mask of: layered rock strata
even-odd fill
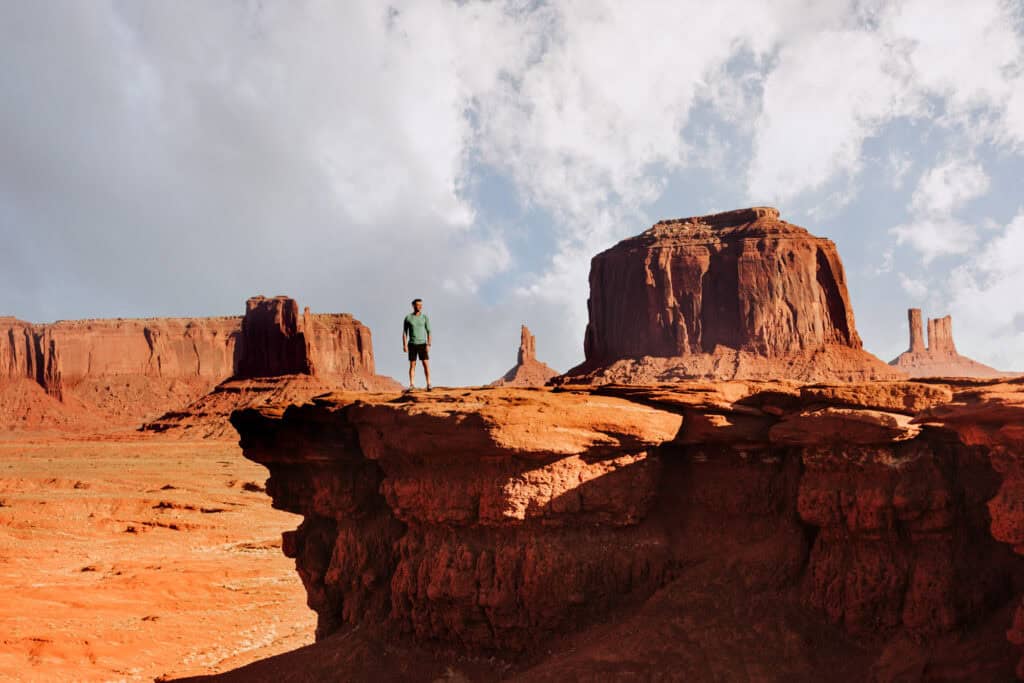
[[[843,267],[834,243],[780,219],[777,208],[759,207],[712,215],[659,222],[643,233],[625,240],[592,258],[590,276],[589,320],[584,341],[585,362],[566,374],[590,382],[626,382],[645,383],[696,377],[851,381],[901,378],[905,376],[862,349],[848,295]]]
[[[61,321],[51,324],[31,324],[10,317],[0,318],[0,392],[8,398],[0,402],[0,424],[12,427],[48,425],[63,428],[137,424],[173,410],[179,412],[209,393],[220,383],[235,377],[240,381],[287,375],[317,376],[316,393],[341,388],[372,390],[395,389],[398,383],[375,374],[370,330],[349,314],[299,314],[296,302],[285,297],[255,297],[247,302],[245,317],[120,319]],[[292,391],[276,394],[275,401],[286,396],[299,400],[315,394]],[[220,411],[220,431],[227,429],[227,416],[237,404]]]
[[[143,430],[190,438],[234,438],[228,419],[233,410],[270,403],[277,405],[302,402],[314,396],[336,390],[389,391],[401,390],[401,386],[391,378],[376,375],[370,330],[348,314],[312,314],[307,306],[300,316],[297,301],[283,296],[268,298],[260,296],[248,299],[239,337],[236,373],[193,402],[166,413],[143,426]]]
[[[558,374],[558,372],[536,358],[536,341],[534,336],[525,325],[521,325],[521,339],[517,357],[517,363],[504,375],[489,386],[537,387],[546,385],[547,381]]]
[[[928,339],[926,348],[922,332],[922,314],[920,309],[913,308],[908,310],[910,345],[908,349],[889,363],[914,378],[937,377],[964,377],[983,378],[1012,377],[1014,373],[1002,372],[958,353],[953,338],[951,316],[927,320]]]
[[[681,680],[1007,680],[1018,657],[1003,636],[1023,640],[1009,613],[1024,588],[1024,561],[1010,550],[1024,548],[1024,465],[1024,382],[985,385],[894,382],[830,385],[732,381],[646,386],[609,384],[571,391],[496,389],[407,395],[331,394],[307,404],[242,410],[232,416],[245,456],[268,467],[272,504],[305,517],[297,530],[284,534],[284,552],[295,559],[325,647],[346,646],[327,637],[360,626],[389,649],[407,640],[454,655],[497,655],[524,680],[642,678],[671,670]]]

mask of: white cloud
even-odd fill
[[[953,271],[950,277],[951,302],[950,306],[956,322],[959,349],[967,355],[972,355],[1001,369],[1024,371],[1024,327],[1020,323],[1024,314],[1024,298],[1020,295],[1024,290],[1024,210],[1021,210],[997,237],[992,240],[975,256]]]
[[[922,174],[912,196],[909,208],[912,220],[889,230],[899,245],[907,244],[919,252],[924,262],[929,263],[938,256],[967,253],[978,240],[976,225],[956,218],[953,214],[969,202],[982,196],[990,189],[990,177],[979,164],[962,159],[950,159],[930,169]]]
[[[926,298],[930,290],[928,282],[923,279],[918,279],[912,278],[902,273],[898,275],[901,287],[913,300],[922,300]]]
[[[947,215],[963,207],[966,203],[983,195],[990,189],[990,178],[983,168],[977,163],[956,159],[951,159],[928,170],[921,177],[913,194],[910,207],[912,211],[925,213],[931,215]]]
[[[905,75],[880,36],[861,30],[828,30],[801,37],[785,46],[779,56],[779,63],[765,80],[763,110],[756,126],[753,155],[747,179],[750,194],[774,201],[787,201],[802,193],[822,187],[838,174],[854,175],[862,168],[861,148],[865,139],[874,133],[881,124],[895,117],[911,114],[916,110],[917,101],[906,85]]]
[[[977,240],[976,230],[973,226],[951,217],[939,216],[935,217],[924,217],[913,222],[894,227],[890,231],[895,237],[899,245],[907,244],[919,252],[924,263],[928,264],[939,256],[966,253],[971,249]]]
[[[902,188],[906,177],[913,165],[913,160],[907,155],[898,153],[894,151],[890,151],[885,162],[886,171],[889,177],[889,184],[894,190],[898,190]]]

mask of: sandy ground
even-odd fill
[[[171,442],[155,440],[73,441],[22,438],[0,441],[0,680],[71,681],[151,680],[224,671],[311,643],[316,618],[305,606],[305,593],[291,561],[280,553],[280,532],[296,527],[301,517],[272,509],[263,488],[267,470],[243,459],[237,445],[221,442]]]

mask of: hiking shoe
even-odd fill
[[[430,392],[431,390],[432,392],[432,385],[428,384],[426,387],[426,391]]]

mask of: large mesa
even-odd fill
[[[625,240],[592,258],[590,276],[589,320],[584,341],[585,362],[569,372],[566,378],[576,381],[641,383],[699,377],[709,378],[791,379],[805,381],[854,381],[906,377],[863,349],[849,299],[843,267],[834,243],[780,219],[777,208],[756,207],[711,215],[662,221],[641,234]]]

